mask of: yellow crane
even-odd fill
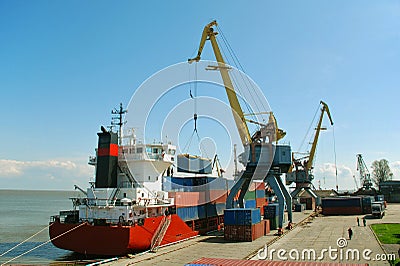
[[[263,126],[267,126],[252,120],[246,119],[241,107],[231,79],[228,72],[230,68],[226,64],[224,60],[218,44],[216,38],[217,33],[212,26],[217,26],[217,22],[214,20],[205,26],[202,35],[197,55],[196,57],[188,60],[189,63],[196,62],[200,61],[202,52],[205,44],[208,39],[211,43],[218,65],[217,67],[213,67],[213,69],[219,69],[225,88],[227,95],[232,111],[235,122],[243,145],[245,146],[256,140],[259,136],[255,134],[252,138],[251,136],[246,122],[254,123]],[[278,129],[276,120],[272,112],[270,114],[269,123],[274,123],[274,127],[276,128],[275,137],[276,141],[284,137],[286,133],[282,129]]]
[[[328,105],[324,102],[320,100],[320,105],[322,105],[321,112],[317,125],[315,129],[315,133],[312,144],[309,154],[305,157],[295,159],[293,152],[292,157],[293,163],[287,174],[286,179],[286,184],[289,185],[294,182],[296,183],[296,189],[290,195],[295,198],[302,189],[306,189],[311,195],[316,197],[315,193],[314,193],[309,190],[312,186],[313,175],[312,172],[316,149],[320,133],[321,130],[326,129],[322,127],[322,123],[325,112],[330,120],[330,123],[333,127],[333,122],[330,111]]]
[[[214,20],[205,26],[203,30],[196,58],[188,59],[189,63],[200,61],[202,52],[205,44],[208,39],[211,43],[218,65],[211,69],[218,69],[221,75],[237,128],[243,145],[245,149],[244,160],[246,163],[246,169],[231,189],[231,191],[226,202],[227,209],[234,207],[234,197],[240,192],[238,201],[240,207],[243,207],[243,199],[253,177],[256,174],[266,180],[272,187],[280,200],[281,208],[282,212],[279,219],[280,228],[282,227],[284,204],[286,200],[287,206],[291,206],[291,200],[290,196],[279,177],[283,171],[285,174],[291,165],[290,146],[287,145],[271,145],[275,142],[277,144],[278,140],[284,137],[286,133],[277,127],[277,122],[272,112],[269,112],[269,122],[265,124],[252,120],[246,119],[241,107],[231,79],[228,71],[230,67],[226,65],[216,39],[217,32],[213,29],[218,23]],[[253,135],[250,134],[247,122],[259,125],[260,129],[256,131]],[[289,221],[292,221],[291,212],[291,208],[290,208]],[[265,142],[267,137],[269,143]],[[272,172],[269,167],[274,168]],[[280,156],[275,156],[277,152]]]

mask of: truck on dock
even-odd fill
[[[372,205],[372,214],[374,217],[378,217],[380,219],[384,216],[385,212],[383,203],[381,202],[373,202]]]

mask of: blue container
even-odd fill
[[[212,203],[208,203],[205,205],[206,209],[207,217],[216,217],[217,215],[217,211],[215,202],[214,204]]]
[[[256,198],[265,198],[265,190],[256,190]]]
[[[184,221],[188,221],[195,220],[199,219],[198,210],[198,206],[191,206],[189,207],[185,207],[177,208],[176,211],[177,215]]]
[[[247,208],[256,208],[256,200],[246,200],[244,203],[244,207]]]
[[[237,209],[225,209],[224,212],[224,224],[227,225],[236,225],[236,215],[235,210]]]
[[[273,203],[266,206],[263,206],[264,210],[264,218],[267,219],[273,218],[277,216],[278,216],[279,212],[279,205],[277,203]]]
[[[199,219],[203,219],[207,218],[207,212],[206,205],[198,205],[197,207],[198,211],[198,215]]]
[[[249,225],[256,224],[261,222],[261,216],[260,211],[261,210],[252,208],[253,209],[248,208],[245,208],[241,209],[236,209],[236,225]]]

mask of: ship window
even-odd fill
[[[137,147],[136,152],[140,154],[143,153],[143,148],[141,147],[139,148],[138,149]]]
[[[169,149],[169,154],[175,155],[175,150],[171,149]]]
[[[153,148],[153,152],[154,154],[158,154],[159,153],[159,149],[157,148]]]
[[[151,154],[151,150],[152,152],[151,147],[146,147],[146,152],[149,154]]]
[[[144,193],[142,193],[142,197],[144,198]]]
[[[150,178],[152,177],[148,176],[148,180],[152,179]]]

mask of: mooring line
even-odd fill
[[[0,257],[1,257],[13,250],[19,246],[26,242],[40,233],[45,230],[49,228],[52,224],[49,225],[42,229],[38,232],[26,239],[20,243],[16,245],[10,249],[0,255]]]
[[[86,224],[87,223],[81,223],[81,224],[59,235],[31,249],[9,260],[1,264],[0,266],[6,265],[8,263],[13,261],[18,258],[19,258],[36,249],[50,242],[51,241],[56,239],[78,228]]]

